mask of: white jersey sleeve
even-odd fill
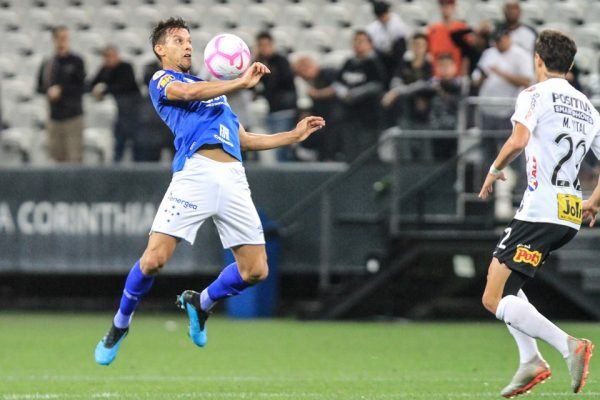
[[[515,111],[511,119],[514,128],[517,122],[522,124],[528,129],[530,133],[533,133],[538,123],[540,106],[538,103],[539,101],[540,94],[536,89],[535,85],[522,91],[519,95],[516,102]]]

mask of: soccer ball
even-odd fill
[[[204,51],[204,62],[207,68],[214,77],[221,80],[230,80],[238,77],[247,70],[251,62],[251,56],[249,48],[243,40],[237,36],[232,34],[225,33],[214,36],[207,44]]]

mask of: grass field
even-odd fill
[[[371,399],[499,399],[498,392],[511,377],[518,362],[512,339],[501,323],[430,324],[426,323],[327,323],[284,320],[242,321],[214,318],[209,321],[209,344],[204,350],[194,347],[185,334],[187,321],[182,314],[138,315],[116,361],[109,367],[97,366],[93,359],[93,348],[110,323],[110,315],[20,314],[0,313],[0,399],[254,399],[258,400]],[[554,377],[529,395],[528,399],[600,398],[600,367],[596,368],[592,359],[591,374],[583,394],[575,396],[570,391],[566,366],[558,354],[543,343],[541,349],[553,368]],[[600,324],[561,324],[570,332],[600,342]]]

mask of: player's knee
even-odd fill
[[[268,277],[268,266],[266,256],[250,262],[241,269],[240,273],[244,281],[253,284],[257,283],[264,280]]]
[[[482,297],[482,303],[485,309],[486,309],[495,315],[496,313],[497,308],[499,300],[494,296],[489,295],[488,293],[484,292],[483,296]]]
[[[140,267],[143,273],[147,275],[151,275],[159,273],[166,263],[167,261],[167,257],[165,254],[161,254],[160,252],[151,251],[145,253],[140,261]]]

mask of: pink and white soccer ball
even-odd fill
[[[204,51],[204,63],[212,75],[218,79],[223,80],[230,80],[238,77],[247,70],[251,63],[251,54],[249,49],[245,42],[237,36],[232,34],[225,33],[214,36],[207,44]]]

